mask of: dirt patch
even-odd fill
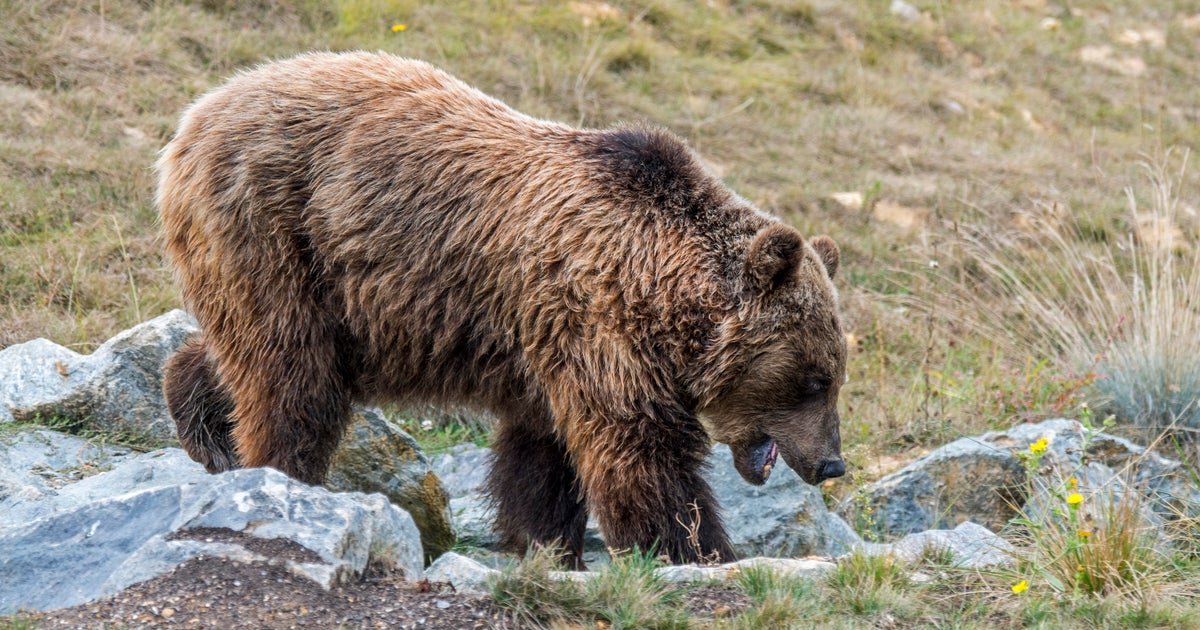
[[[749,597],[732,587],[728,586],[711,585],[697,587],[687,591],[683,598],[683,604],[692,615],[704,618],[726,618],[737,615],[749,608],[752,602]]]
[[[169,535],[166,540],[192,540],[207,542],[231,543],[242,547],[249,551],[271,559],[287,560],[300,563],[323,563],[321,557],[316,553],[291,540],[278,538],[267,539],[226,528],[212,528],[204,527],[180,530]]]
[[[396,575],[368,575],[362,582],[327,590],[282,568],[263,563],[241,563],[227,559],[202,557],[190,560],[170,573],[132,587],[109,598],[71,608],[36,615],[28,618],[40,628],[124,627],[129,628],[408,628],[441,629],[512,628],[512,621],[486,596],[454,593],[448,585],[405,582]]]

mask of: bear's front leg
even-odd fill
[[[721,521],[717,504],[701,472],[708,447],[702,433],[664,434],[664,427],[635,423],[607,423],[593,428],[586,437],[572,443],[583,481],[589,509],[598,519],[607,545],[616,552],[637,548],[667,555],[673,563],[734,561],[735,556]]]
[[[583,560],[583,544],[588,512],[582,498],[575,469],[569,462],[565,446],[549,429],[549,420],[545,422],[546,428],[529,426],[531,419],[503,417],[493,437],[493,460],[488,479],[488,489],[497,507],[495,530],[501,535],[501,547],[515,553],[524,553],[531,545],[556,546],[564,553],[563,564],[570,569],[586,569]]]

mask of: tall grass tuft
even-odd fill
[[[1178,158],[1179,172],[1170,171],[1171,154],[1162,163],[1144,165],[1149,185],[1143,202],[1133,188],[1126,189],[1127,213],[1122,229],[1097,228],[1067,214],[1060,205],[1049,205],[1021,216],[1015,229],[1004,231],[992,228],[964,232],[959,244],[964,263],[949,298],[970,329],[989,338],[1004,336],[1015,357],[1056,360],[1061,372],[1086,384],[1085,392],[1098,410],[1116,416],[1119,421],[1156,432],[1170,429],[1200,435],[1200,300],[1200,253],[1195,230],[1181,210],[1175,181],[1185,181],[1187,155]]]

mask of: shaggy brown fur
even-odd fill
[[[203,336],[172,360],[164,388],[187,451],[213,471],[238,465],[271,466],[310,483],[321,481],[354,401],[441,402],[485,407],[500,417],[490,487],[498,505],[498,529],[511,547],[559,541],[578,562],[587,512],[595,513],[610,547],[656,546],[676,561],[733,556],[713,498],[700,472],[712,438],[732,445],[739,472],[760,484],[774,460],[771,445],[810,483],[838,472],[836,393],[843,379],[845,351],[831,278],[838,250],[827,237],[806,243],[797,232],[755,209],[706,172],[683,142],[658,129],[583,130],[527,117],[425,63],[378,54],[309,54],[239,75],[192,106],[161,158],[158,197],[169,251],[185,300],[202,325]]]

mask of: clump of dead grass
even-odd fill
[[[1126,189],[1127,211],[1122,232],[1095,231],[1060,205],[1051,204],[1021,216],[1015,230],[1000,230],[992,226],[963,229],[956,244],[965,263],[961,273],[950,281],[951,297],[971,333],[1006,340],[1010,355],[1049,361],[1059,372],[1081,382],[1094,406],[1126,423],[1156,432],[1168,429],[1200,431],[1200,334],[1200,253],[1195,233],[1188,234],[1175,183],[1186,179],[1187,156],[1168,156],[1161,163],[1144,165],[1148,184],[1144,190]]]

